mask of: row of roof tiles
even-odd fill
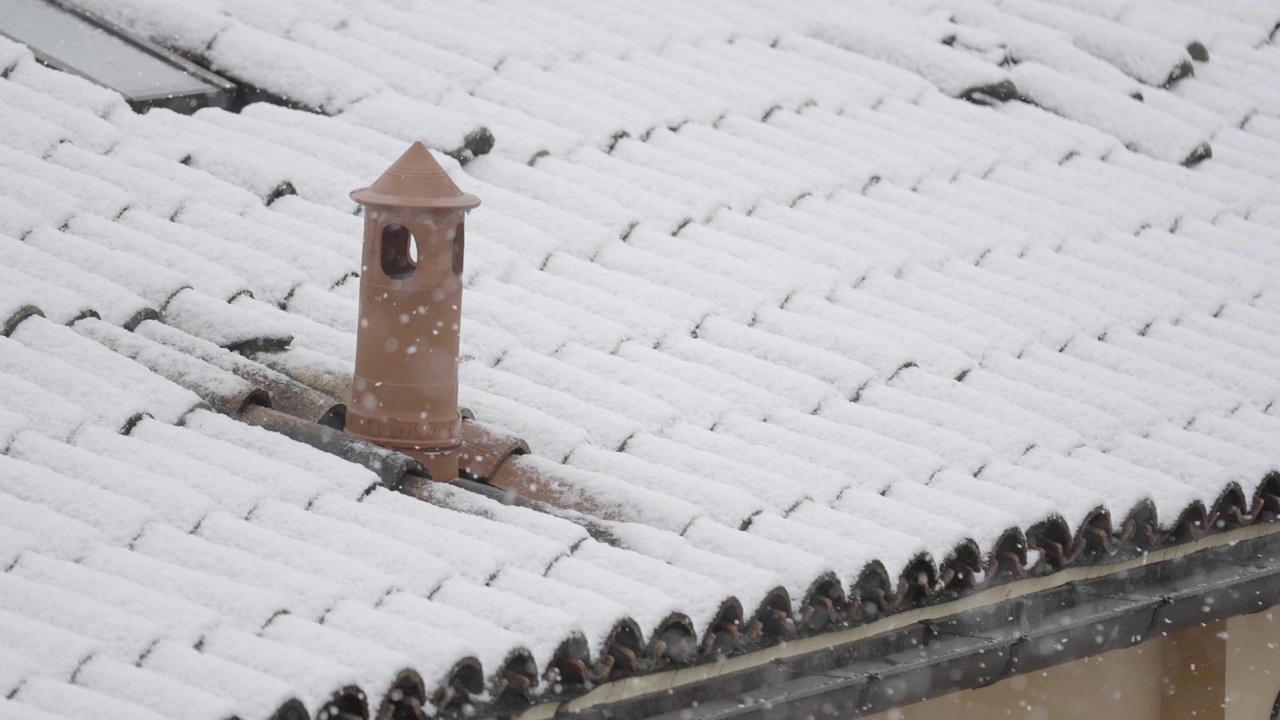
[[[564,46],[512,30],[537,13],[485,16],[506,45],[429,32],[426,22],[370,4],[372,26],[329,4],[303,22],[289,6],[269,14],[222,2],[204,11],[158,14],[140,6],[119,17],[264,87],[340,113],[337,122],[260,104],[242,113],[131,116],[118,98],[39,67],[11,45],[1,88],[14,132],[6,138],[4,340],[6,513],[16,529],[6,545],[12,704],[69,713],[106,695],[171,714],[263,716],[296,696],[316,715],[350,702],[448,701],[456,691],[520,694],[543,670],[578,684],[832,622],[858,622],[947,586],[953,590],[1266,517],[1275,508],[1277,389],[1271,369],[1280,304],[1266,268],[1274,262],[1276,144],[1271,49],[1243,50],[1240,17],[1216,23],[1211,60],[1168,90],[1142,85],[1142,111],[1125,94],[1162,66],[1116,67],[1129,81],[1081,75],[1116,108],[1082,117],[1073,92],[1056,104],[974,108],[946,97],[1007,80],[1052,95],[1093,65],[1028,56],[1006,74],[994,38],[968,29],[988,21],[1021,40],[1019,16],[1091,39],[1097,28],[1029,2],[954,25],[888,13],[905,53],[844,26],[820,39],[778,31],[778,21],[709,5],[690,36],[633,32],[622,44],[597,29]],[[238,410],[257,385],[309,420],[343,395],[350,372],[358,225],[345,192],[376,174],[409,135],[455,150],[483,122],[499,137],[493,152],[454,177],[487,203],[471,220],[463,399],[483,420],[528,438],[552,494],[603,519],[576,524],[441,486],[419,489],[434,505],[375,489],[379,475],[201,409]],[[376,94],[359,70],[378,39],[405,64],[448,57],[438,97],[418,83]],[[115,605],[119,623],[92,626],[55,607]],[[590,16],[594,27],[637,28],[636,11],[609,8]],[[320,46],[329,77],[280,71],[322,58],[297,46]],[[765,78],[751,86],[712,74],[744,63]],[[1216,155],[1192,171],[1175,166],[1205,141]],[[789,82],[818,68],[853,83]],[[153,610],[188,618],[143,632]],[[395,126],[425,100],[444,107]],[[200,714],[164,703],[201,696]],[[360,656],[334,665],[334,647]]]

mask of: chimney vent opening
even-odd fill
[[[418,259],[417,240],[408,228],[398,223],[390,223],[383,228],[380,236],[381,248],[380,255],[383,272],[389,279],[402,280],[411,276],[416,268]]]
[[[463,225],[459,224],[455,232],[453,240],[453,271],[456,276],[461,277],[463,272],[465,245],[465,229]]]

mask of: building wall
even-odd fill
[[[1252,720],[1256,718],[1270,718],[1275,700],[1280,691],[1280,607],[1259,613],[1233,618],[1226,623],[1227,663],[1225,720]]]
[[[1280,608],[1188,630],[1169,637],[1079,660],[1043,671],[1009,678],[986,688],[960,692],[871,716],[875,720],[986,720],[997,717],[1012,720],[1052,720],[1122,718],[1138,720],[1269,720],[1280,685]]]

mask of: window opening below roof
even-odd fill
[[[396,222],[383,227],[380,236],[381,244],[380,255],[383,272],[388,278],[400,280],[410,277],[416,268],[417,256],[416,239],[406,227]]]
[[[463,273],[464,263],[465,246],[464,227],[460,224],[456,229],[453,241],[453,272],[460,277]]]

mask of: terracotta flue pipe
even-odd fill
[[[479,205],[479,199],[458,189],[423,144],[415,142],[372,186],[352,192],[351,197],[364,206],[365,228],[360,287],[358,338],[352,396],[348,407],[346,431],[420,460],[436,480],[449,481],[458,478],[461,419],[457,404],[459,335],[461,312],[465,212]]]

